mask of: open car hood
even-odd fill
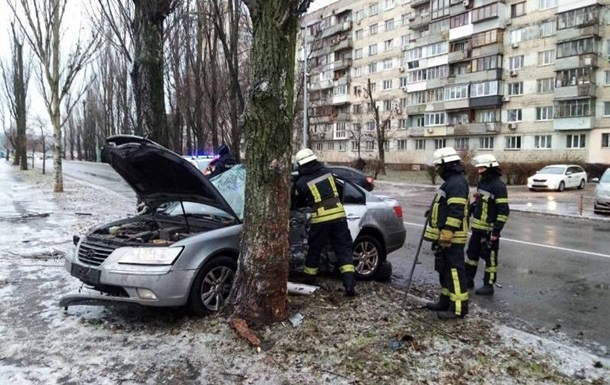
[[[175,153],[150,140],[138,136],[120,135],[108,137],[102,154],[103,158],[132,188],[144,203],[154,210],[160,205],[166,202],[184,201],[202,203],[224,211],[238,219],[236,214],[224,198],[203,173],[187,160]]]

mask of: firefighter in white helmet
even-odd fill
[[[334,177],[331,172],[320,163],[311,149],[306,148],[299,151],[295,156],[298,167],[299,177],[296,182],[297,207],[309,207],[313,208],[308,238],[308,252],[306,256],[304,269],[305,283],[313,284],[319,267],[320,255],[329,237],[331,244],[339,262],[339,269],[342,274],[346,296],[355,296],[355,270],[353,262],[353,248],[351,236],[347,223],[345,210],[340,200]]]
[[[468,244],[466,264],[467,288],[473,288],[479,259],[483,259],[485,263],[485,270],[483,280],[483,285],[474,292],[479,295],[490,295],[494,293],[494,285],[497,279],[498,254],[500,234],[509,217],[509,204],[506,186],[501,179],[502,174],[496,159],[492,154],[483,154],[473,158],[473,163],[480,177],[474,202],[471,206],[471,213],[473,217],[471,226],[472,234]]]
[[[437,312],[439,318],[444,319],[463,318],[468,312],[468,298],[464,262],[464,248],[467,240],[468,224],[468,203],[469,185],[464,175],[465,169],[455,149],[450,147],[435,150],[433,163],[439,176],[444,180],[433,200],[423,238],[431,242],[435,257],[435,269],[439,274],[441,289],[439,301],[434,303],[427,303],[426,308]]]

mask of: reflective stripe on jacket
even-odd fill
[[[488,232],[500,233],[508,219],[509,213],[509,204],[506,187],[499,177],[493,175],[493,177],[481,179],[477,188],[478,198],[474,204],[472,210],[473,216],[472,225],[472,229]]]
[[[451,175],[440,187],[435,197],[429,214],[429,218],[424,235],[424,239],[431,242],[436,242],[439,238],[441,229],[447,229],[453,231],[452,244],[465,244],[467,240],[468,226],[468,197],[469,189],[468,184],[463,174],[456,173]]]
[[[310,206],[313,210],[311,220],[312,224],[332,221],[341,219],[347,217],[344,208],[340,200],[336,183],[332,173],[318,162],[312,162],[299,168],[299,177],[296,182],[297,202],[298,207]]]

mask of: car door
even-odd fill
[[[575,187],[574,182],[575,177],[573,174],[573,168],[571,167],[567,167],[565,172],[564,175],[565,187],[568,188]]]
[[[343,202],[346,213],[346,217],[352,240],[356,239],[360,231],[362,222],[367,210],[365,193],[359,188],[349,181],[344,181],[343,194]]]
[[[576,187],[579,185],[581,178],[579,167],[571,166],[567,169],[568,178],[568,182],[566,183],[566,187]]]

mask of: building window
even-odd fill
[[[401,139],[403,140],[397,140],[397,150],[402,151],[408,150],[407,149],[407,140],[405,139]]]
[[[549,93],[553,92],[554,88],[554,78],[547,78],[543,79],[538,79],[537,82],[537,93]]]
[[[395,4],[395,0],[385,0],[385,10],[389,10],[393,8],[394,8]]]
[[[605,80],[604,85],[608,86],[609,84],[610,86],[610,71],[605,71]]]
[[[385,21],[385,31],[390,31],[394,29],[394,19],[390,19]]]
[[[355,21],[360,21],[364,19],[365,15],[365,14],[364,10],[357,10],[355,14]]]
[[[498,59],[498,55],[489,56],[475,59],[470,63],[471,68],[471,72],[483,71],[498,68],[500,68],[499,63],[502,61]]]
[[[543,37],[547,37],[555,35],[556,31],[556,25],[554,21],[549,21],[541,24],[540,25],[540,36]]]
[[[365,141],[363,142],[364,146],[364,150],[367,151],[371,151],[375,150],[375,142],[373,141]]]
[[[486,150],[490,150],[494,148],[494,137],[480,137],[479,140],[479,148],[482,149]]]
[[[377,15],[379,12],[379,7],[378,3],[374,3],[369,6],[369,15],[372,16]]]
[[[360,29],[355,32],[355,39],[357,40],[361,40],[363,37],[363,29]]]
[[[378,25],[376,24],[374,24],[369,27],[369,33],[370,35],[374,35],[378,33]]]
[[[323,142],[317,142],[315,145],[315,150],[319,152],[322,152],[323,150]]]
[[[597,37],[587,37],[576,40],[566,41],[568,42],[557,43],[556,50],[556,58],[562,58],[566,57],[579,55],[587,53],[595,53],[597,46]]]
[[[510,122],[518,122],[522,121],[522,110],[520,109],[509,109],[507,112],[507,121]]]
[[[455,141],[455,149],[458,150],[468,150],[469,148],[469,138],[456,138]]]
[[[392,89],[392,85],[393,81],[391,80],[384,80],[382,84],[383,90],[387,90]]]
[[[370,92],[372,93],[376,92],[376,82],[371,82],[370,85]]]
[[[418,150],[425,150],[425,139],[416,139],[415,142],[415,149]]]
[[[508,86],[508,95],[511,96],[515,96],[522,95],[523,93],[523,82],[519,82],[515,83],[510,83],[506,86]]]
[[[329,141],[328,143],[327,141],[327,150],[330,151],[334,151],[334,143],[333,141]]]
[[[505,149],[513,150],[517,149],[521,149],[521,136],[507,136],[506,138],[505,136],[506,142]]]
[[[369,46],[369,56],[372,56],[377,54],[377,44],[373,44]]]
[[[345,141],[339,141],[338,143],[339,147],[338,151],[343,152],[345,152],[347,146]]]
[[[389,39],[384,42],[384,51],[388,51],[392,49],[393,47],[393,39]]]
[[[357,141],[351,141],[351,150],[352,152],[356,152],[358,151],[360,146],[359,147],[359,142]]]
[[[591,67],[582,67],[580,68],[575,68],[567,70],[557,71],[556,74],[556,88],[572,86],[591,83],[592,77],[592,71]]]
[[[603,113],[604,116],[610,116],[610,102],[604,102],[604,106]]]
[[[450,18],[450,28],[457,28],[468,24],[468,12],[466,12],[459,15],[454,16]]]
[[[472,10],[472,23],[475,23],[484,20],[499,16],[498,15],[498,3],[495,3]]]
[[[553,64],[555,60],[555,50],[547,50],[538,53],[538,65],[540,66]]]
[[[368,73],[376,73],[377,71],[377,64],[376,62],[374,63],[369,64],[368,69]]]
[[[608,133],[602,133],[601,142],[601,147],[604,148],[609,148],[609,144],[610,134]]]
[[[358,77],[363,75],[363,68],[361,67],[357,67],[355,68],[354,69],[354,77]]]
[[[553,107],[551,106],[548,106],[544,107],[537,107],[536,110],[536,119],[537,121],[541,121],[552,120],[553,118]]]
[[[497,121],[496,116],[497,115],[496,110],[491,109],[489,110],[476,110],[475,113],[475,121],[477,122],[488,123],[492,123]]]
[[[515,56],[509,57],[509,70],[513,70],[522,69],[524,65],[524,55],[518,55],[520,56]]]
[[[592,111],[591,106],[591,99],[572,99],[570,100],[562,100],[558,102],[555,107],[555,118],[565,118],[578,117],[591,116]]]
[[[445,113],[443,112],[436,112],[434,113],[429,113],[425,114],[425,126],[437,126],[444,125],[445,123]]]
[[[363,49],[361,48],[357,49],[354,52],[355,59],[361,59],[363,56]]]
[[[393,102],[392,100],[384,100],[383,103],[383,110],[386,111],[390,111],[392,110],[392,106]]]
[[[401,98],[399,102],[399,107],[402,108],[406,108],[408,105],[408,99],[406,98]]]
[[[524,29],[522,28],[520,29],[518,29],[511,31],[511,43],[518,43],[522,41],[523,39]]]
[[[411,13],[401,14],[401,26],[408,26],[409,22],[409,18],[411,17]]]
[[[597,23],[598,16],[598,12],[597,5],[596,5],[575,9],[565,12],[557,14],[557,28],[562,29],[569,28],[586,25],[590,23]]]
[[[566,140],[566,148],[570,149],[573,148],[585,148],[585,134],[579,134],[575,135],[567,135]]]
[[[445,88],[445,89],[444,101],[465,99],[469,97],[468,86],[468,84],[461,84],[463,85],[458,85]]]
[[[511,17],[517,17],[522,16],[526,14],[526,2],[519,2],[521,3],[513,4],[511,6]]]
[[[340,139],[345,138],[347,137],[346,124],[345,122],[338,122],[336,123],[335,132],[335,139]]]
[[[434,139],[435,146],[435,150],[438,149],[446,147],[446,139],[444,138]]]
[[[534,148],[539,149],[551,149],[552,147],[552,136],[550,135],[535,135],[534,140]]]
[[[545,10],[558,7],[557,6],[557,0],[539,0],[539,9],[541,10]]]
[[[408,120],[406,119],[399,119],[398,121],[399,129],[403,129],[403,130],[408,128]]]

